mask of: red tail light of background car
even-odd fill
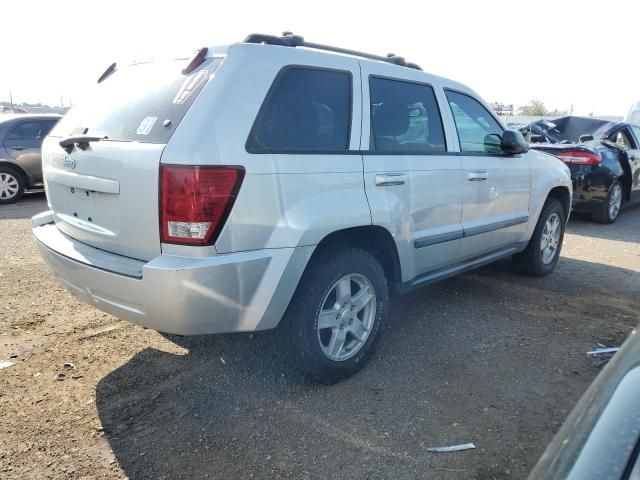
[[[595,165],[601,163],[602,159],[600,155],[595,153],[581,150],[577,150],[573,151],[564,151],[555,155],[567,164],[574,165]]]

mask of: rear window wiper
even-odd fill
[[[75,145],[82,150],[86,150],[89,146],[89,142],[95,142],[103,140],[109,138],[105,136],[93,136],[85,134],[78,135],[73,135],[63,139],[58,144],[65,149],[69,154],[73,149]]]

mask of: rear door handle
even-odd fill
[[[384,174],[375,174],[375,186],[393,186],[405,184],[407,178],[405,174],[399,173],[388,173]]]
[[[481,170],[483,171],[477,170],[479,171],[470,171],[468,174],[468,180],[471,181],[483,181],[488,179],[488,172],[485,170]]]
[[[24,146],[12,146],[8,148],[19,151],[28,149]]]

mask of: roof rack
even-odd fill
[[[243,43],[265,44],[292,47],[303,47],[345,54],[381,61],[419,70],[422,70],[420,66],[414,63],[407,62],[404,58],[391,53],[386,56],[381,56],[353,50],[321,44],[306,42],[302,36],[295,35],[291,32],[283,32],[283,35],[279,37],[274,35],[258,34],[257,33],[251,34],[244,39]]]

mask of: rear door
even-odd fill
[[[387,228],[395,238],[403,268],[403,281],[409,281],[422,274],[453,263],[458,255],[462,236],[461,216],[462,210],[461,171],[460,157],[447,153],[447,143],[438,102],[439,86],[436,79],[421,72],[405,68],[362,62],[364,102],[363,124],[364,176],[366,192],[370,205],[373,223]]]
[[[463,202],[462,223],[464,234],[459,260],[464,260],[509,246],[522,240],[526,230],[529,217],[529,203],[531,187],[531,176],[529,158],[527,154],[511,156],[502,154],[500,150],[500,140],[504,129],[482,103],[468,94],[450,90],[445,90],[457,133],[462,165],[463,191]]]
[[[159,164],[164,147],[198,94],[222,60],[209,58],[190,74],[182,75],[183,61],[149,62],[122,66],[97,85],[94,91],[60,121],[45,142],[43,152],[45,183],[48,199],[57,227],[67,235],[95,247],[137,259],[148,260],[160,254],[158,187]],[[101,138],[88,144],[86,148],[77,146],[68,152],[59,145],[60,139],[77,134],[84,134]]]

